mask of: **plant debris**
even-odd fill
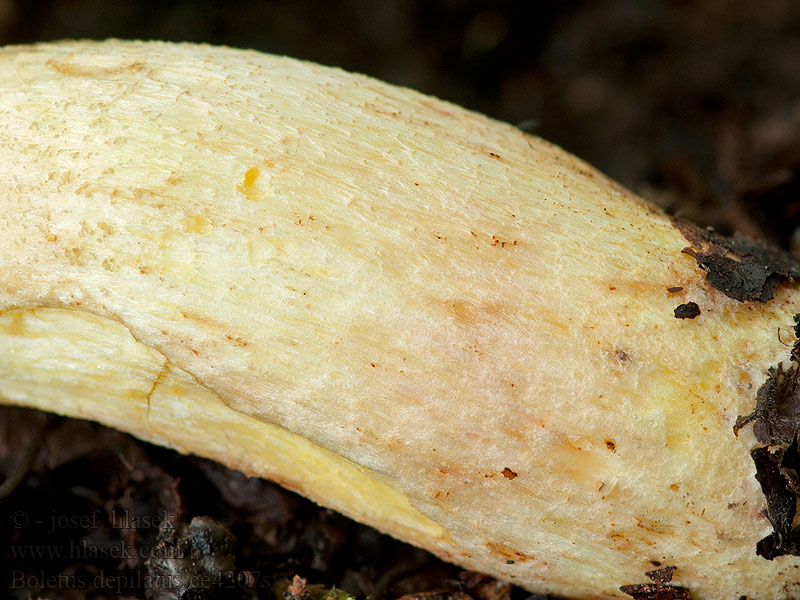
[[[226,526],[208,517],[194,517],[189,524],[166,522],[161,526],[158,545],[154,547],[152,555],[145,563],[150,577],[148,596],[151,600],[181,600],[189,597],[198,600],[227,597],[233,597],[235,589],[235,558],[234,553],[235,539]]]
[[[755,409],[750,415],[737,417],[733,432],[738,433],[744,426],[752,422],[755,437],[761,443],[772,446],[788,446],[796,439],[800,425],[800,367],[795,361],[785,372],[782,363],[768,370],[767,378],[757,392]]]
[[[680,586],[670,585],[675,571],[677,567],[671,566],[667,566],[655,570],[646,572],[645,575],[655,583],[651,584],[641,584],[621,586],[620,590],[624,593],[638,600],[690,600],[689,589]]]
[[[320,584],[308,584],[306,579],[296,575],[290,580],[286,579],[275,581],[272,591],[273,598],[283,600],[356,600],[355,596],[345,591],[334,586],[330,588]]]
[[[779,449],[772,451],[766,447],[753,449],[750,454],[756,466],[756,477],[767,500],[767,508],[766,515],[773,528],[773,533],[757,542],[756,554],[768,560],[784,555],[800,556],[800,528],[791,526],[795,517],[798,494],[797,472],[792,466],[796,467],[798,462],[796,442],[790,449]]]
[[[700,315],[701,311],[698,304],[694,302],[689,302],[677,306],[674,310],[674,317],[680,319],[693,319]]]
[[[731,238],[720,235],[710,229],[703,229],[682,219],[674,219],[675,225],[692,245],[684,249],[684,253],[693,257],[701,269],[706,272],[706,281],[730,298],[743,302],[748,301],[767,302],[773,298],[778,285],[786,281],[800,279],[800,261],[788,253],[773,247],[766,243],[737,236]]]
[[[632,597],[636,600],[692,600],[688,589],[683,587],[671,585],[666,585],[658,583],[652,584],[642,584],[621,586],[620,590],[624,593]]]
[[[767,501],[767,516],[773,528],[773,533],[758,542],[756,551],[758,555],[770,560],[783,555],[800,555],[800,527],[793,527],[800,490],[800,455],[798,451],[798,434],[800,430],[800,338],[792,349],[790,366],[785,371],[781,363],[769,369],[767,378],[757,392],[755,409],[750,415],[738,417],[734,426],[735,435],[747,424],[752,423],[755,439],[766,446],[753,449],[751,455],[756,467],[756,476]],[[800,327],[800,315],[795,315],[795,334]]]
[[[311,600],[311,595],[308,590],[307,585],[307,580],[297,575],[296,574],[281,595],[284,600]]]
[[[427,592],[414,594],[408,594],[400,597],[398,600],[473,600],[469,595],[461,591],[455,591],[444,589],[440,590],[435,590]]]
[[[664,584],[671,583],[676,567],[672,566],[667,566],[662,568],[646,572],[645,575],[655,583]]]

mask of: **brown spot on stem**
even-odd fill
[[[510,480],[514,479],[518,476],[516,472],[507,467],[505,467],[501,472],[504,477]]]
[[[516,562],[524,562],[533,558],[517,550],[515,550],[501,543],[491,541],[486,543],[486,545],[493,553],[502,557],[508,560],[513,560]]]
[[[620,363],[626,363],[630,361],[630,356],[625,350],[619,349],[615,351],[615,356]]]
[[[701,311],[699,305],[694,302],[689,302],[677,306],[674,310],[674,316],[678,319],[693,319],[700,315]]]

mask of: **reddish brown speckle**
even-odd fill
[[[510,480],[514,479],[518,476],[516,472],[507,467],[505,467],[502,472],[501,472],[504,477]]]
[[[616,451],[616,447],[615,443],[611,440],[606,440],[605,443],[607,447],[611,452],[615,452]]]

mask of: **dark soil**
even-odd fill
[[[186,598],[271,598],[295,575],[372,600],[431,590],[446,596],[464,591],[476,600],[510,600],[510,587],[444,564],[426,554],[314,504],[265,480],[250,478],[208,460],[182,455],[138,441],[127,435],[90,422],[56,417],[28,409],[0,407],[0,472],[9,476],[21,468],[22,481],[0,499],[0,590],[5,588],[12,598],[42,597],[71,599],[129,597],[165,600]]]
[[[457,1],[369,2],[365,0],[274,2],[239,1],[87,0],[0,0],[0,42],[11,43],[70,37],[133,37],[212,42],[287,54],[339,66],[426,91],[515,124],[562,145],[671,212],[728,235],[736,232],[763,239],[797,253],[800,243],[800,3],[783,0],[609,0],[551,3]],[[314,600],[333,585],[366,600],[394,599],[409,593],[423,600],[522,600],[530,594],[455,568],[261,480],[250,479],[211,462],[153,447],[97,425],[16,408],[0,408],[0,523],[0,587],[10,598],[279,598]],[[187,580],[206,584],[189,590]]]

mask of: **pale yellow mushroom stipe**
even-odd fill
[[[797,292],[784,284],[767,303],[739,302],[712,288],[685,249],[689,244],[669,218],[566,152],[519,130],[427,96],[338,70],[260,53],[204,46],[112,41],[47,44],[0,49],[0,395],[1,401],[98,421],[157,443],[211,458],[254,475],[266,476],[336,510],[452,561],[538,591],[585,599],[626,598],[619,586],[645,583],[654,563],[676,567],[673,584],[687,588],[695,600],[799,598],[799,557],[783,556],[770,561],[756,555],[756,543],[772,531],[749,451],[758,445],[749,426],[734,436],[735,418],[750,413],[768,368],[789,358],[792,316],[800,310]],[[675,319],[674,307],[693,300],[702,311],[695,319]]]

